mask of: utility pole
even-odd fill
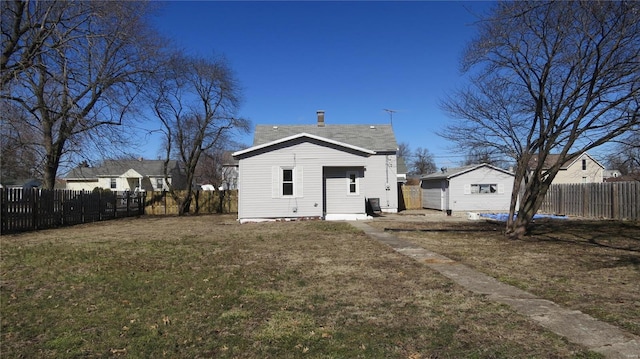
[[[390,124],[393,125],[393,113],[394,113],[398,112],[396,110],[386,109],[382,109],[385,111],[389,113],[390,117]]]

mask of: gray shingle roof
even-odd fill
[[[325,125],[323,128],[316,125],[257,125],[255,131],[253,146],[257,146],[302,133],[306,133],[355,146],[379,152],[397,151],[397,142],[391,125]]]
[[[484,163],[480,164],[476,164],[454,168],[447,168],[438,172],[426,175],[419,177],[423,180],[429,180],[444,179],[451,178],[466,172],[482,167],[489,167],[495,170],[509,174],[513,176],[513,173],[503,169]]]
[[[68,173],[66,179],[79,178],[83,179],[87,178],[108,177],[116,177],[121,175],[130,169],[132,169],[144,176],[153,177],[159,177],[164,175],[164,160],[105,160],[101,166],[97,167],[81,167],[75,168]],[[171,170],[177,166],[177,161],[171,160],[173,161],[169,161],[168,168]]]
[[[457,174],[471,169],[480,166],[476,164],[477,165],[471,165],[453,168],[445,168],[444,171],[440,171],[430,174],[419,177],[424,180],[435,179],[444,179],[448,178]]]

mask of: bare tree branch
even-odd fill
[[[155,84],[150,88],[149,92],[152,99],[154,112],[162,124],[165,137],[165,169],[171,159],[179,159],[185,169],[187,192],[181,195],[168,180],[168,173],[165,178],[171,194],[180,206],[179,214],[188,213],[194,182],[203,157],[216,158],[231,144],[234,133],[249,131],[249,121],[236,116],[240,105],[240,91],[231,69],[223,58],[207,59],[186,57],[181,55],[175,55],[168,61],[164,72],[158,75]]]
[[[28,115],[30,124],[36,131],[44,155],[42,168],[45,188],[52,188],[61,162],[66,156],[78,151],[90,141],[102,139],[109,135],[118,135],[113,141],[120,141],[125,133],[107,130],[130,119],[136,109],[132,105],[143,87],[147,77],[154,70],[156,54],[161,49],[159,38],[146,24],[149,9],[146,2],[56,1],[14,1],[2,3],[2,80],[3,88],[0,99],[15,103]]]
[[[525,235],[533,217],[540,206],[548,188],[563,164],[585,152],[618,138],[637,126],[640,94],[640,7],[637,2],[556,2],[523,1],[498,3],[489,17],[480,22],[478,36],[468,47],[462,65],[467,70],[473,69],[469,88],[455,93],[442,101],[442,108],[455,119],[440,135],[467,150],[484,148],[512,158],[517,165],[507,232],[515,238]],[[559,154],[548,169],[548,154]],[[537,159],[536,165],[529,169],[531,159]],[[518,193],[521,197],[517,210],[516,205]]]

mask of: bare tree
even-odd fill
[[[497,167],[504,168],[509,167],[509,162],[500,154],[495,154],[492,150],[488,149],[476,149],[468,152],[462,164],[464,166],[479,164],[484,163],[492,165]]]
[[[153,90],[155,114],[162,123],[165,136],[165,174],[167,173],[167,165],[170,159],[178,159],[184,166],[186,172],[187,192],[178,192],[165,175],[165,181],[172,196],[179,205],[179,215],[188,212],[197,168],[205,153],[221,153],[230,142],[235,131],[245,132],[249,130],[249,122],[236,116],[240,103],[240,89],[229,66],[223,58],[209,59],[187,57],[176,55],[168,63],[165,71],[158,79],[158,83]]]
[[[38,168],[40,154],[37,151],[37,146],[34,146],[35,138],[34,131],[27,125],[20,108],[18,108],[11,103],[3,100],[0,104],[0,112],[3,118],[0,124],[0,179],[4,184],[9,183],[30,178],[39,178],[41,173],[39,166]]]
[[[621,139],[616,141],[615,145],[612,147],[611,152],[606,159],[607,165],[609,169],[619,170],[622,175],[630,176],[636,180],[640,180],[640,129],[635,129]]]
[[[428,174],[436,172],[436,165],[432,155],[427,148],[418,147],[414,152],[409,163],[410,168],[409,170],[410,174],[415,175],[421,175]]]
[[[2,3],[2,56],[0,64],[2,71],[2,88],[0,98],[21,107],[25,115],[26,125],[36,133],[39,150],[43,154],[42,163],[44,188],[53,188],[58,169],[64,157],[79,151],[89,142],[98,141],[123,132],[113,131],[114,125],[122,125],[135,108],[133,104],[144,83],[145,76],[154,69],[152,64],[159,41],[158,36],[152,32],[145,22],[149,12],[145,2],[53,1],[12,1]],[[3,122],[10,120],[3,115]]]
[[[405,142],[402,142],[398,144],[398,149],[396,155],[404,159],[407,161],[411,158],[411,152],[412,154],[409,143]]]
[[[539,208],[550,185],[563,163],[624,134],[639,122],[640,82],[640,4],[636,2],[610,2],[596,1],[553,2],[523,1],[496,3],[491,15],[478,24],[479,34],[466,51],[463,63],[464,70],[474,69],[468,88],[460,90],[443,101],[443,109],[457,119],[440,135],[455,142],[464,149],[487,148],[514,159],[517,165],[506,234],[513,238],[520,238],[527,234],[534,215]],[[552,153],[559,155],[547,170],[544,166]],[[519,193],[520,199],[518,209],[516,205]]]

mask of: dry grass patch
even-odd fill
[[[390,250],[347,224],[317,221],[239,225],[230,216],[203,216],[199,217],[129,219],[2,237],[0,297],[2,312],[0,350],[4,357],[113,357],[254,358],[532,358],[590,358],[599,357],[543,329],[505,307],[470,294],[423,265]]]
[[[383,228],[426,248],[473,267],[506,283],[514,285],[544,298],[554,301],[567,307],[585,312],[599,319],[618,326],[640,336],[640,224],[627,222],[572,220],[549,220],[537,221],[531,236],[521,241],[509,241],[503,236],[504,224],[486,221],[449,223],[427,222],[399,222],[382,219],[370,223],[376,227]]]

